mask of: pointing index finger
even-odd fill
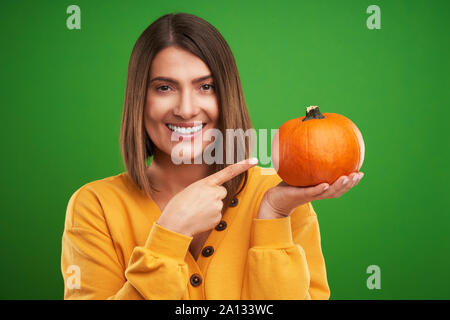
[[[206,180],[212,183],[217,185],[221,185],[227,181],[228,181],[258,164],[258,158],[250,158],[236,163],[229,166],[207,177]]]

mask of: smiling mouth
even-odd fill
[[[166,126],[167,128],[173,132],[183,135],[189,135],[194,134],[202,130],[206,125],[206,123],[203,123],[199,125],[195,126],[192,124],[188,124],[184,126],[178,126],[171,124],[167,123]]]

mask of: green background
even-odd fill
[[[306,105],[319,105],[322,112],[334,112],[347,116],[358,126],[365,140],[366,152],[362,170],[366,174],[358,186],[339,198],[313,202],[319,218],[324,253],[332,299],[450,299],[450,224],[448,196],[445,189],[449,176],[448,171],[449,65],[450,2],[446,1],[200,1],[41,1],[4,1],[0,12],[1,56],[1,131],[3,150],[1,165],[3,169],[1,231],[0,299],[63,299],[63,282],[60,267],[61,238],[67,202],[74,191],[86,183],[124,172],[118,143],[128,61],[133,45],[143,30],[158,17],[169,12],[185,12],[195,14],[213,24],[227,40],[236,58],[250,114],[255,128],[277,128],[287,120],[304,115]],[[381,8],[381,30],[368,30],[366,7],[375,3]],[[81,30],[67,30],[67,6],[77,4],[81,9]],[[381,290],[368,290],[366,268],[377,264],[381,270]]]

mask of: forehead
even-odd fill
[[[152,62],[150,70],[150,76],[152,77],[161,76],[179,79],[190,79],[199,77],[210,73],[208,66],[198,57],[188,51],[178,48],[170,47],[162,50],[155,56]]]

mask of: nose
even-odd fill
[[[177,106],[175,107],[173,111],[174,115],[178,116],[184,119],[191,119],[196,116],[199,112],[200,109],[196,106],[196,101],[195,103],[194,98],[189,90],[184,90],[180,97],[180,101],[179,101]]]

